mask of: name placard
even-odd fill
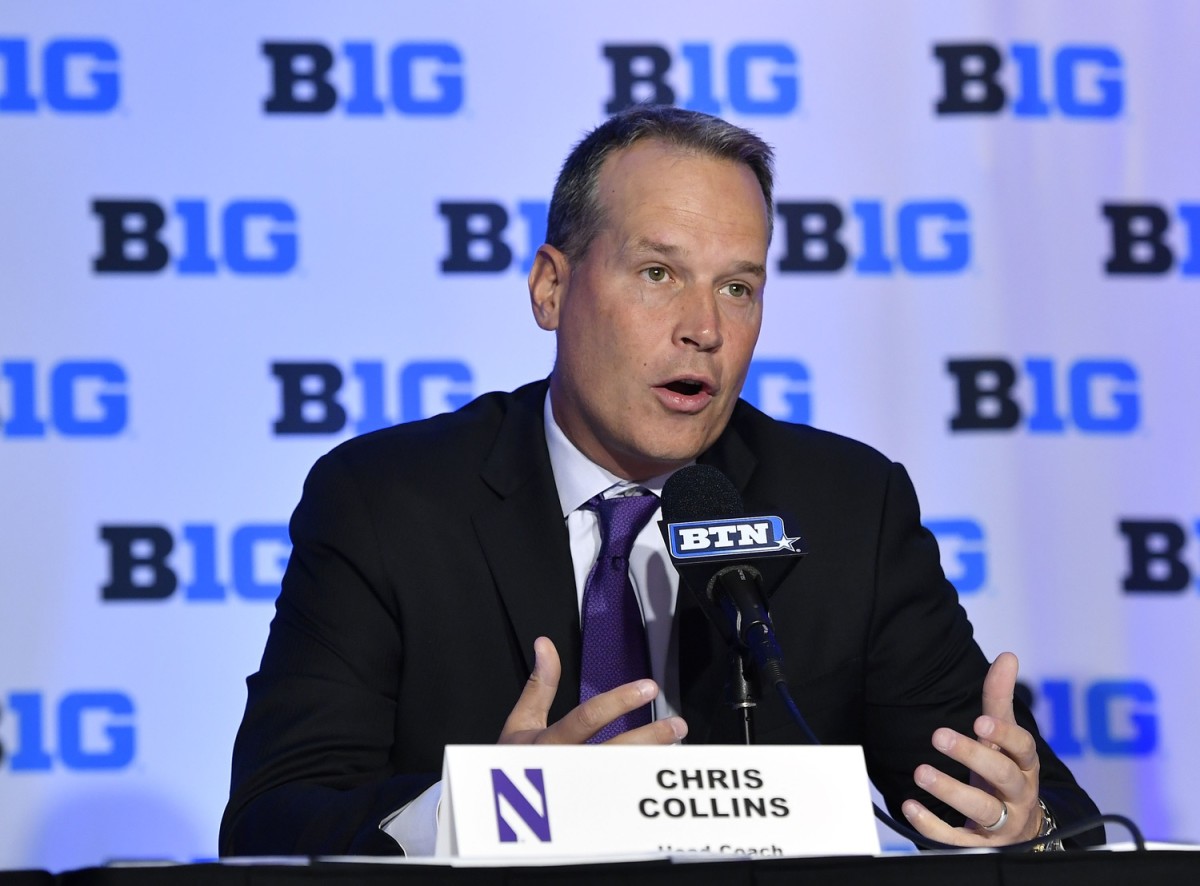
[[[464,858],[577,857],[688,852],[750,856],[878,854],[879,850],[862,748],[855,746],[695,746],[649,747],[597,746],[461,746],[447,746],[444,759],[442,811],[437,854]]]

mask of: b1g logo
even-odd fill
[[[270,64],[270,93],[262,105],[266,114],[328,114],[339,104],[348,116],[379,116],[389,111],[408,116],[444,116],[456,114],[464,104],[463,56],[459,48],[448,42],[401,42],[386,50],[370,42],[349,41],[342,44],[340,59],[328,45],[317,42],[265,41],[260,48]]]
[[[182,586],[182,598],[188,602],[224,602],[232,591],[246,601],[273,601],[279,594],[281,577],[291,551],[290,538],[285,524],[243,524],[224,534],[214,524],[185,524],[177,534],[164,525],[106,525],[99,528],[99,538],[107,547],[110,580],[100,588],[102,601],[156,601],[168,599]],[[229,577],[224,581],[221,572]]]
[[[10,692],[0,713],[0,724],[7,736],[4,747],[0,749],[0,764],[6,763],[11,772],[47,772],[57,768],[75,771],[107,771],[124,769],[132,763],[136,754],[135,707],[130,695],[117,691],[74,691],[62,695],[56,702],[41,692]]]
[[[456,360],[415,361],[401,366],[396,374],[395,390],[388,394],[389,384],[384,362],[379,360],[359,360],[351,363],[348,372],[332,362],[274,362],[270,371],[278,379],[280,388],[280,413],[273,425],[274,434],[281,435],[336,434],[350,425],[355,435],[396,424],[425,418],[457,409],[473,399],[474,374],[466,363]]]
[[[111,437],[121,434],[127,428],[129,409],[128,378],[123,366],[109,360],[65,360],[47,365],[30,360],[0,360],[0,438],[45,438],[53,432],[64,437]]]
[[[39,97],[35,95],[34,71],[41,68],[41,105],[52,111],[65,114],[101,114],[114,111],[120,99],[119,52],[113,43],[102,38],[48,40],[38,54],[38,47],[27,39],[3,37],[0,41],[0,113],[35,114],[39,109]]]
[[[1016,74],[1001,81],[1005,60],[1004,48],[988,43],[934,44],[933,55],[941,65],[942,93],[935,106],[937,115],[1000,114],[1007,106],[1016,117],[1044,118],[1056,113],[1068,118],[1109,119],[1118,117],[1124,109],[1123,61],[1115,48],[1102,45],[1065,44],[1052,51],[1032,43],[1014,43],[1007,49]]]
[[[1019,385],[1018,364],[1004,358],[983,359],[950,359],[946,365],[947,372],[954,378],[956,389],[956,410],[949,423],[952,432],[1014,431],[1023,425],[1028,432],[1039,434],[1064,434],[1071,428],[1083,434],[1129,434],[1138,429],[1140,422],[1139,374],[1131,363],[1117,359],[1080,360],[1061,366],[1050,358],[1027,358],[1022,364],[1029,383]],[[1066,397],[1059,397],[1065,387]]]
[[[942,566],[946,576],[960,594],[974,594],[986,587],[988,574],[985,531],[980,521],[968,518],[927,519],[923,524],[936,538],[940,549]]]
[[[1182,203],[1176,207],[1177,219],[1183,231],[1183,246],[1173,249],[1167,239],[1172,221],[1168,206],[1152,203],[1104,203],[1101,208],[1102,214],[1109,224],[1109,255],[1105,262],[1105,272],[1110,275],[1165,275],[1177,265],[1182,276],[1200,276],[1200,204]]]
[[[605,44],[601,52],[611,65],[612,93],[605,106],[606,113],[614,114],[638,103],[667,104],[715,115],[730,112],[747,115],[785,115],[795,112],[799,106],[798,57],[792,46],[777,42],[735,43],[722,53],[709,43],[684,43],[675,55],[669,47],[657,44]]]
[[[1185,523],[1171,519],[1123,519],[1118,522],[1118,528],[1126,543],[1127,570],[1122,582],[1122,590],[1127,593],[1179,593],[1193,586],[1193,573],[1184,558],[1190,531],[1194,531],[1200,539],[1200,519],[1189,527]],[[1196,572],[1200,575],[1200,564]]]
[[[101,252],[93,261],[94,273],[159,273],[169,266],[174,251],[174,271],[181,275],[215,275],[222,266],[231,273],[241,275],[283,275],[295,268],[298,254],[297,213],[288,202],[276,199],[239,199],[228,202],[219,212],[205,200],[180,199],[173,202],[170,217],[164,204],[150,199],[95,199],[90,208],[100,221]],[[163,239],[170,234],[171,248]],[[219,243],[220,253],[213,251]]]
[[[504,843],[535,842],[551,842],[550,825],[543,770],[532,768],[523,770],[523,776],[514,781],[501,769],[490,769],[499,842]]]
[[[1140,679],[1104,680],[1081,685],[1069,680],[1048,679],[1034,685],[1019,683],[1018,690],[1024,689],[1031,698],[1033,712],[1047,742],[1060,757],[1079,757],[1088,752],[1107,757],[1131,757],[1152,755],[1158,747],[1158,721],[1156,693],[1150,684]]]
[[[545,242],[547,226],[548,204],[545,200],[519,200],[511,210],[500,203],[491,201],[443,201],[438,204],[438,211],[446,222],[448,250],[440,265],[442,273],[498,273],[506,271],[515,265],[523,277],[530,272],[537,249]],[[515,248],[522,250],[519,259],[514,251],[515,238],[503,238],[515,216],[521,220],[522,230],[514,236],[520,239]]]
[[[946,199],[906,201],[891,209],[878,199],[858,199],[850,202],[849,207],[853,225],[847,224],[847,213],[840,205],[830,202],[776,202],[776,211],[780,221],[775,237],[784,243],[784,251],[779,261],[779,271],[786,273],[839,272],[848,269],[863,275],[888,275],[901,271],[914,275],[944,275],[961,273],[967,269],[971,258],[970,213],[962,201]]]

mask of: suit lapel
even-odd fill
[[[514,393],[492,450],[480,475],[497,497],[471,514],[474,528],[506,610],[528,672],[533,670],[533,641],[544,634],[554,642],[563,665],[560,686],[549,718],[553,723],[578,703],[580,646],[578,608],[566,526],[562,516],[545,440],[542,409],[547,385],[543,382],[523,387]]]

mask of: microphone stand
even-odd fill
[[[730,669],[729,680],[726,687],[728,704],[741,716],[744,745],[751,745],[755,743],[753,713],[761,693],[757,676],[746,651],[740,650],[735,645],[730,647]]]

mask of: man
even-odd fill
[[[864,744],[871,776],[891,806],[928,837],[964,845],[1002,845],[1034,837],[1051,825],[1095,814],[1095,807],[1041,739],[1027,710],[1012,700],[1017,660],[1006,653],[989,668],[938,562],[936,544],[920,526],[916,499],[904,470],[865,446],[827,433],[771,420],[738,399],[760,328],[772,216],[770,150],[756,136],[714,118],[675,109],[640,107],[606,121],[573,150],[554,190],[546,243],[538,252],[528,281],[535,321],[557,335],[558,353],[550,379],[507,394],[487,394],[456,413],[379,432],[343,444],[315,465],[291,524],[294,547],[260,670],[248,680],[249,701],[234,753],[233,792],[222,826],[222,854],[395,852],[429,818],[445,743],[582,742],[608,728],[620,743],[737,742],[737,719],[721,705],[726,652],[690,594],[679,591],[652,517],[638,529],[628,563],[650,645],[645,671],[611,689],[590,677],[586,585],[607,532],[602,503],[630,492],[660,492],[669,473],[696,460],[720,467],[739,489],[750,512],[793,514],[811,552],[767,588],[793,692],[821,741]],[[758,709],[760,742],[804,741],[782,706],[768,697]],[[624,718],[645,717],[650,701],[657,718],[628,728]]]

